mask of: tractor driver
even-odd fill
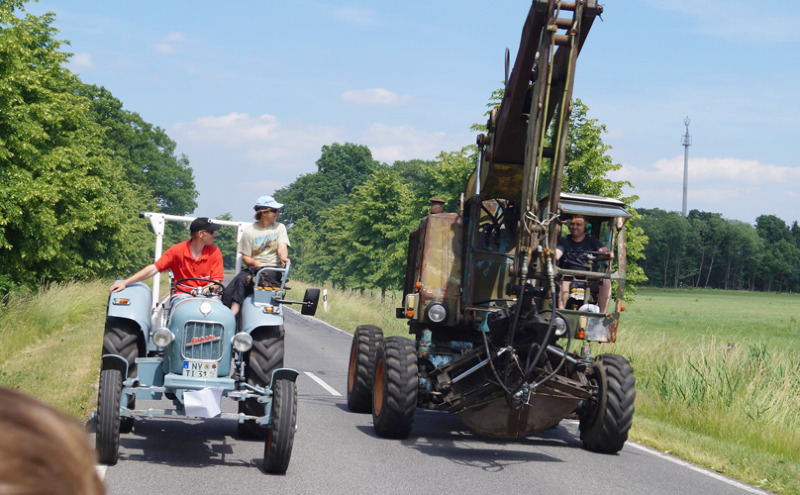
[[[571,270],[587,270],[584,266],[585,252],[590,251],[605,253],[612,257],[610,250],[604,246],[598,238],[587,234],[587,220],[583,215],[575,214],[568,223],[570,235],[559,238],[556,249],[556,259],[560,267]],[[611,284],[610,279],[603,278],[600,285],[597,304],[601,313],[605,313],[609,304],[611,291]],[[560,289],[558,297],[558,309],[565,308],[569,296],[570,284],[572,280],[572,276],[563,276],[560,282]]]
[[[222,283],[224,277],[223,260],[220,249],[213,245],[216,233],[221,225],[205,217],[199,217],[191,222],[190,227],[191,236],[190,240],[181,242],[171,247],[154,263],[149,265],[123,281],[115,282],[110,288],[111,293],[123,290],[128,285],[151,278],[157,273],[170,269],[176,280],[188,278],[199,278]],[[186,286],[196,287],[195,292],[205,292],[209,290],[205,284],[197,280],[185,281]],[[182,292],[187,292],[178,288]]]

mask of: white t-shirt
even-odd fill
[[[290,244],[285,225],[274,221],[265,228],[260,227],[258,223],[254,223],[247,227],[243,232],[239,248],[239,252],[245,255],[253,257],[263,266],[282,266],[277,253],[277,249],[279,244],[283,243],[290,247]]]

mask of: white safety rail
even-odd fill
[[[181,216],[150,212],[140,212],[139,217],[149,219],[154,232],[156,236],[154,261],[158,260],[161,256],[163,247],[163,239],[165,222],[170,221],[188,223],[193,221],[198,217]],[[242,267],[241,255],[238,250],[238,246],[241,240],[244,229],[253,222],[249,221],[245,222],[210,219],[215,223],[226,226],[232,226],[237,227],[237,249],[235,265],[235,272],[238,273]],[[160,272],[153,277],[151,310],[155,310],[160,297],[159,291],[160,283]]]

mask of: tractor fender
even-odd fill
[[[272,326],[282,326],[284,323],[283,311],[286,309],[281,304],[273,307],[279,311],[277,312],[268,313],[264,311],[265,307],[261,305],[254,304],[252,296],[247,296],[243,302],[241,308],[241,326],[240,331],[245,332],[249,334],[259,327]]]
[[[115,369],[118,370],[123,378],[128,376],[128,363],[124,357],[114,354],[106,354],[101,357],[102,361],[101,370]]]
[[[277,368],[272,373],[270,384],[270,389],[274,388],[275,382],[278,380],[288,380],[296,383],[296,379],[300,372],[290,368]]]
[[[108,300],[107,317],[124,319],[134,321],[145,334],[149,333],[151,324],[150,320],[150,316],[152,300],[152,294],[150,288],[146,285],[140,282],[128,286],[121,291],[110,294]]]

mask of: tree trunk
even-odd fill
[[[699,281],[700,281],[704,263],[705,251],[705,247],[701,252],[701,262],[699,267],[695,284],[695,287],[699,287]]]
[[[666,258],[664,264],[664,275],[662,285],[665,289],[667,287],[668,275],[668,267],[670,251],[668,249],[666,253]]]
[[[715,258],[715,253],[713,253],[711,257],[708,271],[706,279],[704,286],[705,289],[707,289]]]
[[[728,291],[731,269],[731,261],[729,258],[728,260],[724,282],[724,289]]]

